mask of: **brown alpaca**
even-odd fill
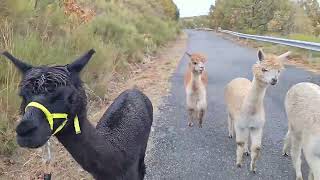
[[[186,53],[190,58],[190,60],[187,71],[186,72],[184,78],[184,83],[186,94],[186,98],[188,114],[188,124],[190,127],[193,125],[193,121],[197,120],[199,123],[199,127],[202,128],[203,118],[207,109],[206,89],[208,82],[208,76],[204,66],[204,64],[206,61],[206,57],[200,54],[196,53],[192,54]]]

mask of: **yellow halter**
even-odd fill
[[[68,120],[68,114],[64,113],[51,113],[46,107],[41,104],[37,102],[31,102],[26,106],[25,110],[25,112],[28,107],[34,107],[39,109],[45,114],[46,118],[47,119],[51,129],[53,132],[53,125],[54,119],[65,119],[63,123],[54,131],[53,135],[54,135],[58,132],[64,127]],[[81,133],[78,116],[77,115],[74,119],[74,126],[76,134],[80,134]]]

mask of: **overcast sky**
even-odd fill
[[[213,4],[215,0],[173,0],[176,4],[178,7],[180,11],[180,16],[183,17],[188,17],[193,16],[204,15],[208,14],[210,6]]]

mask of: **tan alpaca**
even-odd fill
[[[293,86],[288,92],[285,101],[285,106],[288,119],[288,131],[284,141],[283,155],[288,155],[289,146],[291,143],[291,153],[293,165],[295,169],[296,173],[296,180],[302,180],[301,165],[301,152],[302,148],[306,160],[310,168],[309,173],[309,180],[320,180],[320,108],[320,86],[310,83],[304,82]]]
[[[208,82],[208,78],[207,73],[205,69],[204,64],[206,60],[205,56],[202,55],[197,53],[191,54],[185,53],[190,57],[190,61],[186,72],[184,78],[184,82],[186,94],[186,98],[188,114],[188,124],[190,127],[192,126],[194,121],[198,121],[199,123],[199,127],[202,128],[203,118],[207,109],[206,89]]]
[[[245,151],[247,155],[249,155],[248,146],[249,135],[251,139],[251,161],[250,170],[256,173],[256,162],[260,154],[263,129],[265,121],[265,115],[263,102],[266,90],[269,84],[274,85],[277,83],[281,70],[283,69],[282,60],[286,59],[290,52],[284,54],[279,56],[266,56],[261,49],[258,52],[258,62],[254,64],[252,69],[254,77],[252,82],[244,78],[237,78],[231,81],[225,88],[225,101],[227,106],[228,116],[228,124],[229,136],[231,139],[234,135],[234,131],[236,133],[237,151],[237,156],[236,163],[238,167],[242,167],[243,155]]]

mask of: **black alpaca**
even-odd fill
[[[53,130],[50,127],[47,119],[43,111],[35,107],[29,107],[25,109],[30,102],[36,102],[41,104],[45,107],[52,113],[63,113],[68,114],[68,120],[66,125],[55,135],[78,163],[96,179],[110,180],[117,179],[140,180],[144,178],[145,172],[145,166],[144,161],[146,148],[153,119],[153,110],[151,102],[144,94],[137,90],[133,89],[123,92],[113,103],[105,113],[95,129],[88,120],[86,108],[87,100],[79,74],[95,52],[94,50],[90,50],[85,54],[70,65],[49,67],[45,66],[37,67],[33,67],[12,56],[9,52],[3,52],[2,54],[12,61],[15,65],[22,73],[23,77],[20,83],[20,95],[22,98],[21,111],[23,116],[21,121],[16,128],[18,144],[22,147],[35,148],[39,147],[45,144],[55,130],[63,123],[64,119],[54,119]],[[78,115],[81,130],[81,134],[76,134],[73,120]]]

